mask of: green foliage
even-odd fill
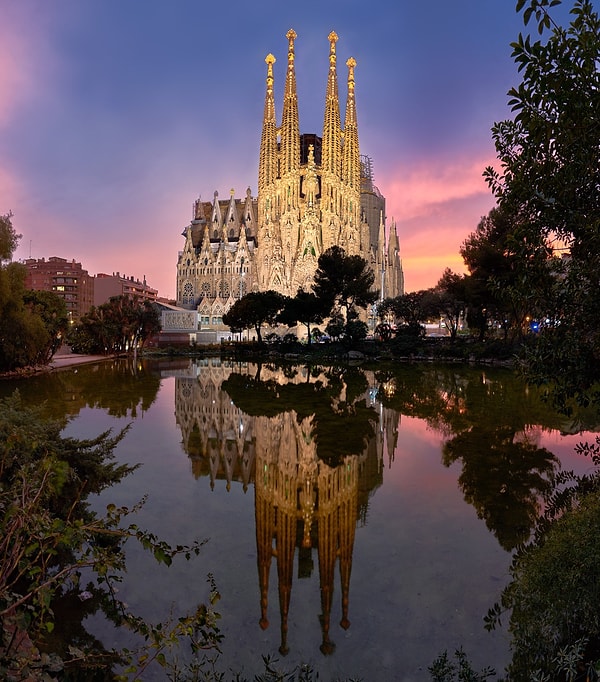
[[[133,350],[142,349],[147,339],[161,330],[159,314],[155,305],[148,301],[141,301],[135,296],[122,295],[113,297],[106,303],[91,309],[70,332],[68,340],[74,352],[89,354],[110,354],[128,352]]]
[[[10,260],[18,245],[18,243],[22,236],[21,234],[17,234],[12,224],[13,213],[9,211],[9,212],[0,216],[0,265],[3,260]]]
[[[126,666],[122,679],[139,678],[152,662],[169,665],[167,652],[184,641],[189,642],[193,652],[206,649],[218,650],[220,636],[217,624],[218,615],[211,609],[218,596],[212,580],[211,606],[200,606],[193,612],[170,622],[152,625],[132,614],[116,595],[116,587],[125,568],[125,543],[135,539],[159,561],[169,566],[178,555],[190,558],[200,552],[201,543],[172,547],[152,534],[127,520],[141,505],[130,508],[108,505],[104,516],[91,511],[86,501],[87,496],[119,481],[135,468],[112,463],[114,449],[125,435],[126,429],[115,436],[105,433],[90,441],[67,438],[60,435],[65,422],[44,419],[40,409],[26,408],[17,394],[0,402],[0,507],[3,512],[0,522],[0,674],[3,679],[59,679],[55,674],[73,679],[106,679],[117,660]],[[107,651],[85,631],[82,625],[69,627],[76,636],[72,646],[58,646],[53,638],[63,624],[55,616],[55,608],[66,599],[77,605],[80,619],[100,609],[117,624],[144,638],[147,644],[137,651]],[[83,584],[82,575],[94,576],[87,584]]]
[[[508,611],[513,654],[509,671],[512,679],[536,679],[541,680],[572,679],[600,657],[600,615],[598,611],[600,576],[597,559],[600,546],[600,439],[595,443],[578,445],[578,453],[590,456],[596,467],[592,472],[579,476],[570,471],[559,472],[552,478],[552,486],[543,494],[542,503],[544,511],[537,521],[531,541],[520,547],[515,554],[511,568],[511,581],[502,593],[501,602],[489,610],[485,627],[494,629]],[[567,677],[556,676],[556,669],[563,670]]]
[[[497,672],[492,668],[486,668],[479,673],[474,670],[463,649],[458,649],[455,653],[456,664],[450,659],[446,650],[438,656],[434,662],[428,669],[432,682],[482,682],[495,676]]]
[[[9,371],[28,366],[39,364],[47,360],[48,348],[52,347],[53,339],[38,309],[25,305],[25,267],[17,263],[10,263],[5,266],[0,266],[0,371]]]
[[[26,290],[23,297],[24,303],[31,313],[41,318],[48,333],[48,345],[40,350],[37,360],[38,364],[47,364],[59,348],[68,331],[68,317],[66,305],[63,299],[53,292],[43,291]]]
[[[546,41],[521,35],[512,45],[513,56],[523,81],[508,93],[514,119],[494,124],[492,132],[501,169],[487,168],[485,176],[504,214],[518,227],[515,254],[522,264],[521,276],[514,284],[514,291],[522,301],[530,301],[550,321],[525,357],[525,370],[538,382],[553,380],[558,390],[568,396],[589,388],[600,379],[600,307],[597,300],[600,287],[600,87],[600,20],[590,0],[574,0],[571,12],[571,22],[567,28],[560,27],[551,18],[551,9],[558,3],[554,0],[519,0],[517,6],[526,24],[535,17],[539,34],[547,36]]]

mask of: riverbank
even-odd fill
[[[79,365],[95,363],[107,360],[114,358],[114,356],[96,355],[88,355],[71,353],[70,349],[66,348],[58,351],[47,365],[41,365],[26,367],[4,373],[0,373],[0,379],[4,379],[25,378],[46,372],[72,368]]]
[[[50,370],[55,370],[65,368],[69,368],[77,365],[93,363],[110,359],[114,356],[96,355],[85,355],[70,353],[61,354],[57,353],[53,358],[47,367]]]

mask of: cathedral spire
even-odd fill
[[[343,180],[346,185],[356,191],[360,191],[360,158],[355,97],[355,92],[354,69],[356,65],[356,60],[352,57],[347,60],[346,64],[348,68],[348,77],[347,88],[348,88],[344,130],[343,165]]]
[[[259,193],[274,183],[277,177],[277,128],[274,97],[274,90],[273,65],[276,60],[272,54],[268,54],[265,60],[267,67],[266,91],[262,132],[261,138],[259,164]]]
[[[338,37],[335,32],[331,32],[328,37],[330,43],[329,68],[326,95],[322,148],[322,170],[339,179],[340,173],[340,143],[341,131],[336,64],[336,44]]]
[[[298,34],[291,28],[286,35],[288,39],[288,62],[285,86],[281,130],[281,176],[284,177],[291,172],[298,170],[300,161],[300,141],[298,107],[294,59],[295,61],[294,41]]]

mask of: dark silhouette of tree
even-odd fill
[[[323,303],[328,314],[335,310],[343,311],[346,325],[356,318],[357,308],[365,309],[377,300],[378,292],[372,288],[374,283],[374,275],[366,260],[357,255],[349,256],[340,246],[332,246],[323,253],[318,260],[318,267],[314,277],[313,292]]]
[[[502,547],[508,551],[527,541],[540,513],[542,495],[550,489],[552,476],[558,471],[559,463],[555,455],[522,437],[523,431],[500,425],[495,426],[482,422],[459,434],[445,443],[443,447],[443,462],[445,466],[450,466],[457,461],[462,461],[462,470],[458,481],[466,501],[474,507],[479,518],[484,519],[487,527],[495,536]]]
[[[374,434],[377,415],[373,408],[368,405],[365,398],[368,388],[368,383],[362,369],[350,367],[331,367],[323,371],[326,381],[312,378],[312,372],[307,372],[307,382],[281,384],[275,381],[233,373],[222,383],[221,388],[229,395],[236,405],[248,415],[272,417],[285,412],[295,412],[298,422],[312,417],[312,429],[309,436],[315,440],[318,457],[331,466],[337,467],[346,455],[360,455]],[[345,435],[340,440],[340,433]]]
[[[537,382],[549,380],[559,385],[567,396],[580,394],[600,379],[600,306],[597,301],[600,288],[600,69],[600,19],[590,0],[576,0],[573,4],[569,26],[565,29],[555,23],[549,12],[556,3],[549,0],[519,0],[517,8],[522,11],[525,25],[535,16],[541,36],[538,40],[522,34],[512,45],[514,59],[523,81],[507,93],[515,119],[499,122],[491,129],[501,169],[486,168],[486,178],[502,210],[515,218],[516,229],[513,234],[517,257],[529,265],[517,285],[522,300],[533,300],[544,311],[548,320],[536,343],[529,345],[526,359],[529,378]],[[553,278],[544,277],[542,289],[538,284],[539,275],[544,269],[556,272]]]
[[[461,320],[466,310],[466,303],[467,293],[465,276],[453,272],[447,267],[442,276],[434,288],[427,291],[422,300],[423,310],[430,316],[438,316],[442,318],[450,334],[451,340],[455,341]]]
[[[311,325],[316,325],[322,323],[327,312],[323,303],[314,293],[305,291],[301,287],[294,298],[286,297],[283,309],[278,316],[278,322],[284,324],[289,327],[295,326],[299,323],[307,327],[308,346],[312,341]]]
[[[480,220],[476,230],[461,244],[460,253],[470,273],[467,291],[469,322],[470,327],[479,329],[479,337],[483,340],[489,320],[495,320],[502,326],[506,338],[511,333],[514,338],[521,339],[526,326],[527,317],[536,318],[544,314],[537,303],[543,296],[538,293],[550,289],[553,284],[546,251],[531,253],[531,257],[523,258],[524,248],[519,238],[521,227],[518,223],[519,217],[498,206]],[[525,297],[520,285],[524,279],[536,281],[534,286]]]
[[[268,290],[263,292],[252,292],[235,301],[229,311],[223,315],[223,324],[229,326],[233,333],[248,329],[255,329],[258,343],[262,344],[262,336],[261,332],[263,325],[275,325],[279,314],[285,305],[285,297],[276,291]]]
[[[377,314],[382,323],[390,319],[397,325],[417,329],[427,320],[430,313],[426,308],[424,304],[427,290],[419,290],[421,291],[407,293],[393,298],[385,298],[377,307]]]

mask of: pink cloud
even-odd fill
[[[431,160],[407,169],[400,168],[389,171],[390,182],[386,182],[384,190],[388,220],[395,220],[399,237],[405,280],[406,291],[413,291],[434,286],[447,266],[456,272],[465,272],[465,267],[459,252],[460,246],[469,234],[475,230],[482,216],[486,215],[494,204],[494,200],[482,177],[483,169],[493,161],[478,157],[444,163],[443,159]]]
[[[33,6],[27,7],[25,3],[16,3],[11,7],[3,9],[2,23],[0,21],[0,127],[6,126],[15,116],[20,105],[33,95],[45,80],[55,63],[44,32],[45,22],[48,15],[46,11],[39,11]]]
[[[439,213],[440,206],[452,201],[467,199],[483,194],[490,197],[489,191],[482,177],[483,169],[491,163],[490,159],[476,158],[444,164],[442,159],[430,159],[416,167],[393,169],[390,174],[390,180],[386,182],[387,213],[398,221],[402,221]]]

